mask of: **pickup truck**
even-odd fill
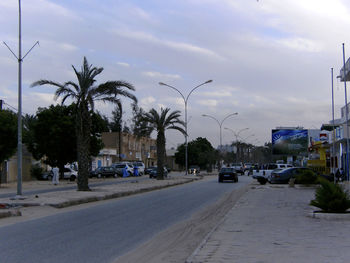
[[[292,165],[288,164],[275,163],[271,163],[266,165],[261,169],[255,169],[253,172],[253,176],[251,176],[255,179],[257,179],[260,184],[265,184],[268,180],[269,182],[269,178],[273,170],[278,169],[283,169],[291,167],[293,167]]]
[[[230,167],[234,168],[236,171],[236,173],[238,173],[242,175],[244,175],[244,168],[242,164],[243,163],[232,163]]]

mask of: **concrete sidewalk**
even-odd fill
[[[312,218],[312,212],[317,208],[309,206],[309,201],[315,198],[315,188],[305,187],[299,187],[291,188],[286,185],[260,185],[253,183],[250,190],[246,193],[193,253],[186,262],[214,262],[265,263],[278,262],[289,263],[318,262],[340,263],[350,262],[350,217],[340,219],[331,217],[323,218]]]
[[[105,181],[109,180],[113,181],[117,180],[121,183],[115,184],[94,186],[90,186],[91,190],[87,192],[79,191],[75,189],[65,190],[59,189],[64,187],[76,185],[76,182],[60,181],[60,185],[54,186],[50,181],[39,181],[23,182],[23,189],[32,191],[45,189],[50,190],[56,189],[58,191],[27,195],[23,194],[24,200],[13,200],[10,198],[0,198],[0,217],[19,216],[21,215],[20,209],[23,207],[36,206],[50,206],[60,208],[91,202],[110,199],[145,192],[186,183],[201,179],[203,177],[195,176],[170,176],[164,180],[148,179],[144,177],[118,178],[106,179]],[[9,184],[0,186],[0,193],[14,193],[14,197],[17,189],[16,184]],[[88,182],[100,182],[104,179],[97,179],[96,181],[91,180]]]

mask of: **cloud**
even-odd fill
[[[147,111],[151,109],[156,101],[156,99],[155,98],[151,96],[146,96],[148,97],[144,97],[139,101],[140,107],[141,107],[145,110]]]
[[[198,100],[198,104],[209,107],[214,107],[218,105],[218,101],[213,99],[210,99],[206,100]]]
[[[284,46],[288,48],[294,49],[298,51],[317,52],[319,52],[323,50],[323,46],[319,43],[316,43],[316,42],[309,39],[299,38],[284,38],[286,39],[282,39],[276,40],[276,43],[280,45]]]
[[[150,33],[138,31],[133,31],[125,29],[119,29],[117,30],[113,30],[115,34],[120,36],[138,41],[145,42],[149,43],[153,45],[160,46],[179,51],[187,53],[195,54],[197,55],[210,57],[221,61],[226,60],[215,52],[209,49],[183,42],[179,42],[158,38]]]
[[[123,67],[130,67],[130,64],[129,64],[125,62],[117,62],[116,64]]]
[[[143,75],[148,77],[160,79],[164,78],[167,79],[181,79],[181,76],[177,74],[163,74],[159,72],[145,71],[147,72],[142,72]]]
[[[78,50],[78,47],[75,46],[71,44],[67,43],[63,43],[59,44],[60,48],[64,51],[71,52]]]

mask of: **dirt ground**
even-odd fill
[[[217,202],[195,214],[189,219],[175,225],[157,235],[149,241],[119,258],[113,263],[139,262],[149,263],[185,262],[191,255],[206,237],[221,221],[227,213],[235,204],[242,195],[249,189],[249,184],[243,188],[226,195]]]

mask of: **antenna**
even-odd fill
[[[18,57],[5,42],[3,42],[10,51],[18,61],[18,137],[17,156],[18,154],[17,161],[18,172],[17,175],[17,195],[12,199],[25,199],[22,196],[22,64],[23,60],[30,52],[36,45],[39,45],[39,41],[36,42],[22,58],[22,51],[21,28],[21,0],[18,0],[19,6],[19,27],[18,34],[19,38],[18,53]]]

